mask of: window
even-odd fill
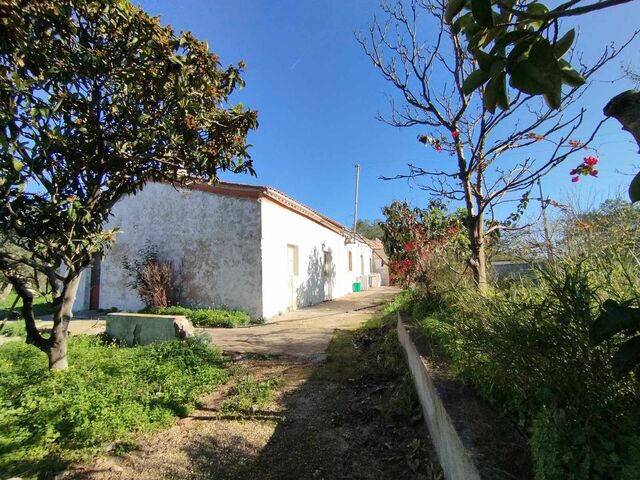
[[[350,272],[353,271],[353,264],[352,253],[350,250],[348,253],[348,269]]]
[[[288,272],[290,276],[298,276],[299,272],[298,247],[297,245],[293,245],[289,244],[287,248]]]
[[[331,275],[332,273],[332,254],[330,249],[329,251],[325,252],[324,251],[324,255],[323,266],[325,275]]]
[[[360,257],[360,274],[363,275],[364,275],[364,257],[362,254]]]

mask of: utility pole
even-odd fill
[[[353,226],[354,240],[357,228],[358,203],[359,184],[360,164],[355,164],[355,169],[356,173],[355,180],[355,190],[354,213]]]

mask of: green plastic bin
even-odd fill
[[[361,284],[360,282],[356,282],[352,284],[353,292],[360,292],[361,290]]]

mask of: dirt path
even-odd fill
[[[366,321],[381,304],[391,299],[399,290],[394,287],[380,287],[371,290],[349,294],[339,299],[286,313],[271,319],[266,324],[234,329],[198,329],[211,336],[213,344],[220,347],[227,353],[248,353],[295,357],[298,360],[318,361],[324,359],[325,353],[335,329],[359,325]]]
[[[320,364],[302,361],[293,357],[265,358],[258,355],[246,356],[237,363],[242,369],[238,382],[248,377],[253,381],[275,382],[274,397],[260,408],[252,407],[234,411],[225,410],[225,405],[238,391],[232,385],[223,387],[204,400],[200,409],[170,429],[138,439],[133,449],[119,456],[109,455],[68,472],[62,478],[89,480],[138,479],[143,480],[160,479],[193,480],[250,479],[410,479],[433,480],[441,478],[438,468],[432,463],[435,456],[405,371],[391,324],[379,325],[336,331],[330,344],[326,361]]]

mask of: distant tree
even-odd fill
[[[465,225],[469,240],[468,262],[478,289],[483,292],[487,290],[486,247],[490,239],[505,231],[521,228],[518,222],[528,204],[531,192],[540,178],[574,154],[585,152],[604,120],[589,134],[580,139],[576,138],[587,111],[575,104],[585,90],[578,87],[621,51],[608,48],[597,61],[580,69],[580,82],[567,82],[569,89],[561,93],[562,110],[546,104],[533,95],[507,88],[506,75],[498,70],[494,77],[485,70],[495,61],[469,55],[460,30],[447,22],[448,14],[446,0],[413,0],[382,6],[385,18],[377,18],[370,27],[366,38],[358,37],[362,48],[382,75],[396,90],[399,95],[391,97],[391,115],[380,118],[395,127],[420,127],[425,130],[417,139],[442,157],[410,164],[408,173],[386,178],[410,178],[432,196],[462,202],[466,211]],[[587,155],[573,171],[573,180],[577,182],[581,174],[597,176],[595,155]],[[496,207],[507,203],[514,205],[510,214],[500,217],[496,216]],[[549,151],[533,156],[527,155],[527,147],[546,145]],[[540,47],[543,59],[548,49]]]
[[[356,232],[360,234],[366,238],[373,240],[382,238],[383,231],[380,225],[381,220],[357,220]]]
[[[115,203],[124,195],[137,193],[149,181],[186,182],[193,178],[215,183],[219,170],[254,173],[246,142],[246,134],[257,126],[257,112],[228,104],[228,96],[243,83],[240,77],[243,64],[222,69],[217,56],[209,51],[208,45],[187,32],[179,35],[125,0],[3,0],[0,4],[0,227],[7,237],[0,247],[0,268],[21,298],[28,342],[48,354],[50,369],[67,368],[67,330],[82,270],[91,264],[94,255],[104,255],[115,239],[116,229],[103,229]],[[52,298],[53,326],[49,337],[39,334],[33,312],[34,289],[42,290]],[[45,286],[36,284],[38,273],[47,279]]]

